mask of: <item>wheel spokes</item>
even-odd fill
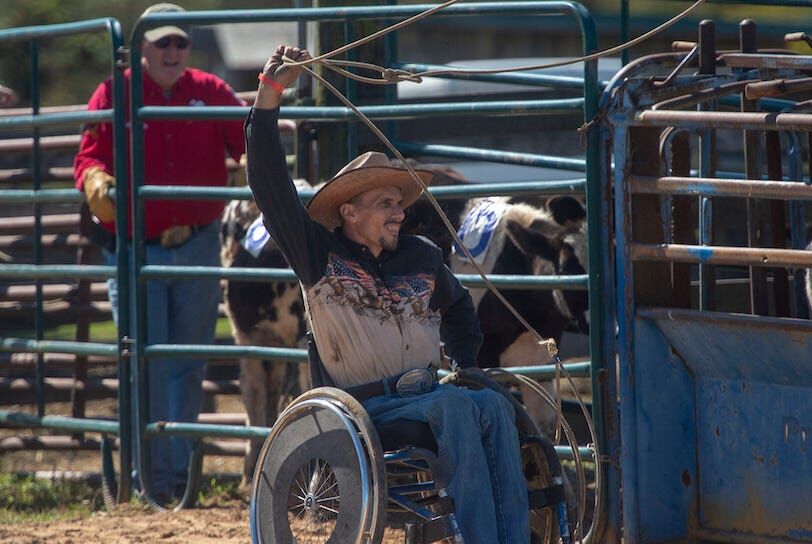
[[[327,542],[335,529],[340,508],[340,493],[336,476],[329,464],[323,459],[315,458],[302,465],[290,485],[288,496],[288,519],[295,542],[299,544]]]

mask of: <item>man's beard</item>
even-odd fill
[[[387,251],[394,251],[397,249],[399,237],[397,234],[392,240],[384,236],[380,237],[379,243],[382,248]]]

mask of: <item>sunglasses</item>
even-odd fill
[[[184,49],[188,48],[190,44],[190,40],[181,36],[166,36],[154,42],[155,46],[160,49],[167,49],[172,42],[177,49]]]

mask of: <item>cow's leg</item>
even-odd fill
[[[256,359],[245,358],[241,360],[240,385],[243,399],[250,426],[267,426],[268,392],[266,388],[265,373],[263,361]],[[245,490],[249,487],[258,456],[263,440],[258,437],[249,441],[244,461],[242,485]]]
[[[501,355],[499,359],[500,366],[507,367],[538,365],[549,362],[549,357],[545,349],[538,344],[534,335],[528,331],[520,335]],[[523,403],[528,413],[544,435],[552,438],[555,430],[555,411],[539,395],[526,385],[521,385],[520,389]],[[555,397],[554,385],[547,381],[540,385],[553,397]]]
[[[283,408],[282,403],[287,396],[286,385],[286,376],[289,363],[278,361],[265,361],[265,372],[264,377],[268,398],[264,415],[266,426],[271,427],[275,422],[280,410]]]

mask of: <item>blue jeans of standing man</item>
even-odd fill
[[[214,335],[221,292],[218,279],[157,279],[147,281],[147,339],[150,344],[213,344]],[[196,422],[202,402],[202,382],[205,376],[206,360],[184,359],[149,359],[149,421]],[[194,440],[187,438],[173,437],[149,440],[152,471],[152,488],[156,496],[169,498],[186,480],[189,458]],[[148,265],[219,266],[219,222],[214,222],[202,228],[183,245],[169,249],[157,244],[147,244],[145,258]],[[116,281],[111,279],[108,283],[109,298],[117,318],[118,290]],[[114,265],[116,260],[113,254],[105,252],[107,264]]]
[[[436,439],[440,464],[448,483],[448,492],[454,501],[455,513],[466,544],[527,544],[530,540],[528,496],[520,454],[518,435],[515,424],[515,413],[511,404],[497,392],[487,389],[475,391],[463,389],[452,385],[437,385],[431,392],[412,397],[401,397],[397,394],[375,397],[364,402],[364,406],[376,424],[388,424],[400,420],[422,421],[428,423]]]

